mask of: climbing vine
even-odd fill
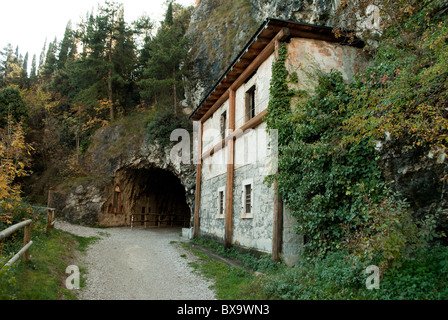
[[[270,92],[270,100],[266,120],[268,131],[278,130],[278,143],[279,149],[278,172],[265,180],[271,184],[277,180],[279,193],[297,221],[297,232],[305,237],[305,256],[318,257],[339,249],[348,249],[370,259],[376,258],[388,262],[400,256],[406,246],[411,242],[415,243],[416,229],[405,203],[396,200],[386,186],[378,163],[378,154],[375,149],[374,135],[364,135],[349,125],[359,114],[360,109],[346,107],[354,101],[357,83],[351,84],[346,83],[339,72],[333,70],[328,73],[317,70],[313,75],[316,85],[314,92],[309,92],[307,98],[291,99],[299,92],[290,88],[289,83],[302,80],[289,74],[286,68],[287,47],[282,46],[274,63]],[[291,105],[293,101],[298,101],[295,105]]]

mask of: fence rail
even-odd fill
[[[0,241],[10,236],[21,229],[25,227],[24,238],[24,247],[9,260],[5,265],[9,267],[13,265],[22,255],[26,264],[28,261],[28,251],[33,243],[30,239],[31,239],[31,226],[32,220],[27,220],[20,223],[14,225],[6,229],[0,233]]]
[[[145,214],[131,214],[131,229],[133,228],[135,223],[143,223],[144,227],[147,228],[147,223],[155,223],[159,227],[164,223],[168,224],[172,226],[177,223],[181,223],[185,226],[190,220],[185,218],[181,219],[177,219],[182,215],[168,214],[159,214],[153,213],[149,214]]]
[[[31,239],[31,228],[32,220],[27,220],[16,224],[0,232],[0,242],[12,235],[16,232],[25,227],[23,245],[22,249],[13,256],[4,266],[11,267],[19,258],[23,256],[24,262],[27,263],[28,261],[28,249],[32,246],[33,242]],[[55,216],[55,209],[50,208],[33,207],[35,208],[44,209],[47,214],[47,221],[46,232],[48,236],[54,225],[56,221]],[[0,266],[0,269],[4,267]]]

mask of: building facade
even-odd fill
[[[286,263],[293,265],[299,256],[302,243],[301,237],[295,233],[295,222],[289,213],[281,198],[275,193],[275,186],[268,187],[264,180],[270,174],[275,173],[277,155],[275,133],[268,134],[263,119],[267,114],[273,65],[281,43],[285,43],[288,49],[286,65],[288,71],[297,73],[299,79],[306,79],[306,67],[313,66],[325,71],[339,70],[346,80],[350,80],[353,76],[366,62],[359,45],[347,45],[342,38],[336,39],[330,28],[273,19],[267,19],[248,43],[237,58],[208,93],[189,118],[199,123],[201,135],[197,152],[198,162],[197,168],[196,197],[194,211],[194,237],[210,237],[224,243],[226,247],[237,246],[271,254],[275,261],[282,257]],[[305,81],[301,81],[298,89],[312,90],[313,86]]]

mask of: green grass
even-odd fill
[[[369,264],[358,257],[342,251],[326,255],[324,259],[307,262],[302,260],[294,267],[288,267],[282,263],[274,263],[270,261],[269,256],[238,252],[234,249],[226,250],[222,245],[212,241],[201,239],[197,239],[192,242],[206,247],[213,253],[225,258],[231,258],[239,261],[242,267],[233,267],[212,258],[208,255],[186,244],[182,246],[196,255],[197,261],[190,263],[194,270],[212,281],[217,298],[221,300],[379,300],[446,300],[448,293],[447,279],[448,269],[448,248],[443,246],[429,247],[414,253],[412,260],[406,260],[387,270],[381,279],[379,290],[368,290],[365,285],[367,277],[364,271]]]
[[[189,265],[197,272],[213,282],[212,288],[215,292],[217,299],[222,300],[264,300],[268,298],[263,292],[261,285],[261,279],[254,274],[256,270],[248,268],[244,263],[241,267],[230,266],[225,263],[216,260],[210,257],[206,254],[200,251],[194,249],[183,243],[184,248],[191,251],[198,259],[196,262],[190,262]],[[216,250],[217,247],[215,243],[201,240],[201,245],[208,244],[210,249],[224,257],[230,257],[235,258],[235,253],[226,253],[221,250]],[[240,258],[244,256],[241,254]]]
[[[97,238],[85,238],[76,236],[57,230],[52,230],[51,235],[33,239],[34,243],[29,252],[29,260],[27,264],[19,262],[13,267],[12,272],[15,282],[10,297],[17,300],[76,300],[76,293],[67,289],[65,285],[65,281],[69,275],[65,273],[66,268],[71,265],[76,264],[76,252],[84,252],[92,242],[97,240]],[[83,279],[82,274],[85,274],[85,269],[79,265],[81,276],[81,286],[83,286]]]
[[[221,300],[234,300],[255,299],[259,298],[256,292],[251,292],[249,288],[253,281],[255,276],[251,273],[246,271],[242,268],[233,267],[229,266],[224,263],[216,261],[201,252],[193,250],[193,253],[199,258],[198,262],[190,262],[189,264],[198,272],[214,282],[211,288],[215,291],[217,298]]]

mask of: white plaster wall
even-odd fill
[[[209,150],[222,140],[220,132],[220,120],[222,112],[226,112],[227,116],[227,125],[228,127],[229,115],[228,111],[229,107],[229,102],[228,100],[220,106],[210,118],[205,121],[203,125],[202,146],[202,152],[205,152]]]
[[[211,156],[207,157],[203,160],[202,171],[202,175],[203,179],[207,180],[226,173],[227,171],[227,147],[219,150]]]
[[[256,107],[256,114],[258,114],[267,108],[269,101],[269,96],[270,80],[272,76],[272,65],[274,57],[273,53],[268,59],[263,62],[257,70],[255,75],[246,83],[241,86],[236,92],[235,120],[235,127],[238,128],[245,124],[245,103],[246,105],[245,96],[246,92],[254,85],[256,85],[255,101]]]
[[[276,171],[276,145],[269,146],[270,137],[266,133],[266,124],[262,123],[255,130],[244,135],[235,141],[235,158],[233,218],[233,244],[266,252],[271,252],[272,244],[274,199],[274,190],[263,183],[265,176]],[[340,70],[344,78],[348,80],[366,64],[367,60],[360,56],[360,50],[352,47],[326,42],[307,39],[293,38],[288,45],[288,54],[287,67],[290,72],[297,72],[299,77],[299,89],[313,90],[314,84],[309,82],[307,72],[314,66],[326,71],[333,69]],[[203,163],[200,217],[200,234],[210,235],[219,239],[224,239],[224,219],[216,219],[218,190],[226,185],[226,170],[227,149],[223,148],[212,156],[205,159]],[[256,87],[256,115],[268,107],[269,99],[269,91],[274,53],[262,64],[252,78],[236,91],[236,108],[235,112],[236,130],[245,124],[245,94],[255,83]],[[284,213],[283,248],[283,255],[288,264],[292,265],[297,261],[302,245],[302,238],[295,233],[295,220],[286,208]],[[207,151],[221,141],[220,130],[220,114],[227,109],[227,120],[229,103],[227,100],[216,112],[213,116],[204,123],[204,132],[211,129],[210,134],[204,135],[203,152]],[[254,201],[253,214],[249,217],[242,215],[242,199],[241,194],[244,182],[248,179],[253,179],[253,197]]]

